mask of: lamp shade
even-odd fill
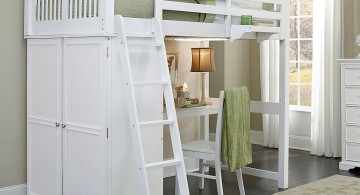
[[[211,72],[217,70],[215,69],[214,56],[214,48],[192,48],[192,63],[191,72]]]

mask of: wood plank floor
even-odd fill
[[[337,174],[351,176],[360,178],[360,169],[358,168],[347,171],[342,171],[338,169],[340,158],[329,158],[312,156],[309,152],[291,149],[289,155],[289,188],[291,188],[311,182]],[[277,187],[277,181],[255,177],[247,175],[243,175],[245,190],[247,195],[269,195],[274,193],[280,191]],[[266,169],[272,171],[277,171],[277,158],[278,154],[276,149],[265,148],[261,146],[253,145],[253,163],[249,166],[256,168]],[[198,190],[198,179],[194,177],[188,176],[190,192],[191,195],[217,195],[215,180],[211,180],[205,179],[205,190]],[[239,195],[239,192],[235,173],[231,173],[226,171],[222,171],[223,179],[224,195]],[[164,195],[170,195],[174,194],[174,177],[164,179]],[[214,172],[211,168],[210,173]]]

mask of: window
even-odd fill
[[[311,107],[311,93],[312,71],[313,37],[313,0],[291,0],[290,7],[290,73],[289,100],[291,105],[298,108],[303,107]]]

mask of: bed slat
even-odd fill
[[[45,20],[44,15],[45,17],[45,12],[44,14],[45,10],[44,0],[41,0],[41,21],[44,21]]]
[[[78,18],[83,18],[83,8],[82,10],[83,6],[83,0],[79,0],[78,7],[79,12],[78,13]]]
[[[45,16],[45,20],[49,20],[49,0],[45,0],[45,14],[44,12]]]
[[[50,0],[49,9],[50,11],[49,16],[49,20],[53,20],[53,1],[55,0]]]
[[[88,7],[89,12],[88,13],[89,17],[92,17],[92,0],[89,0]]]
[[[40,0],[37,0],[37,17],[36,15],[37,21],[40,21],[40,8],[41,10],[40,5]]]
[[[97,0],[94,0],[94,17],[97,17],[98,15],[98,11],[97,6],[98,8],[98,4]]]
[[[75,0],[74,9],[74,18],[77,19],[78,17],[78,0]]]
[[[89,17],[87,13],[88,11],[88,6],[87,8],[88,0],[84,0],[84,7],[83,5],[84,9],[83,7],[84,12],[83,16],[84,14],[84,18],[88,18]]]
[[[73,0],[69,0],[69,5],[70,3],[69,8],[69,19],[73,19]]]

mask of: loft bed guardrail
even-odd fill
[[[163,0],[154,0],[154,16],[162,20],[165,35],[176,36],[207,37],[218,37],[234,39],[243,38],[244,33],[249,33],[247,37],[252,39],[257,38],[261,40],[270,39],[284,39],[286,30],[284,26],[288,25],[287,0],[245,0],[252,2],[273,4],[276,10],[268,10],[250,7],[237,7],[233,6],[234,2],[243,0],[222,0],[222,5],[216,5],[198,4],[175,1]],[[115,34],[114,23],[114,15],[122,15],[121,11],[114,8],[121,6],[124,1],[118,0],[25,0],[25,24],[24,33],[26,37],[35,36],[112,36]],[[223,17],[222,21],[215,21],[210,23],[189,21],[181,21],[181,19],[168,19],[163,15],[167,11],[204,14],[211,14]],[[256,19],[271,21],[276,25],[269,26],[240,25],[240,22],[234,23],[231,19],[238,18],[244,15],[249,15]],[[216,3],[221,2],[221,0],[216,0]]]

